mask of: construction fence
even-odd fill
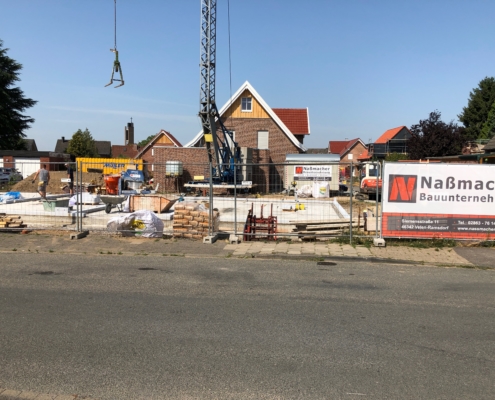
[[[35,174],[41,166],[38,160],[27,168],[30,172],[3,182],[0,195],[0,228],[11,230],[64,230],[74,232],[116,233],[127,236],[160,237],[164,235],[170,237],[201,240],[218,235],[236,236],[241,240],[327,240],[340,236],[351,242],[356,237],[377,237],[380,233],[381,199],[379,193],[360,196],[360,172],[353,163],[271,163],[263,164],[245,163],[233,166],[236,172],[232,182],[216,183],[210,178],[216,176],[214,166],[207,163],[185,163],[174,161],[158,164],[123,162],[118,165],[110,165],[108,160],[79,159],[68,166],[73,169],[73,181],[70,183],[66,163],[44,163],[51,176],[46,188],[46,199],[42,198],[38,190],[39,176],[33,184]]]

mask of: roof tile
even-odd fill
[[[301,109],[291,108],[272,108],[273,111],[294,135],[309,135],[309,125],[308,110],[305,108]]]

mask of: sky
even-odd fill
[[[388,129],[404,125],[411,127],[437,109],[445,122],[455,121],[468,102],[469,94],[484,77],[495,76],[495,0],[233,0],[217,0],[217,39],[216,102],[220,109],[245,81],[249,81],[263,99],[273,108],[309,108],[310,134],[303,142],[307,148],[325,148],[330,140],[362,139],[366,143],[375,140]],[[121,88],[104,87],[110,80],[114,56],[109,50],[114,47],[114,0],[0,0],[0,38],[10,57],[23,65],[18,84],[26,96],[39,102],[25,112],[36,120],[25,134],[35,140],[40,151],[53,151],[57,140],[63,136],[69,138],[79,129],[88,129],[96,140],[108,140],[115,144],[124,144],[124,128],[131,118],[135,126],[135,140],[139,141],[164,129],[185,145],[202,129],[199,117],[200,0],[117,0],[117,45],[125,82]],[[230,17],[230,52],[229,47],[229,13]]]

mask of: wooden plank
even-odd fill
[[[320,230],[337,229],[349,227],[350,225],[348,222],[347,224],[343,224],[323,225],[315,226],[311,225],[303,226],[296,226],[296,230],[319,231],[317,230]],[[353,227],[364,226],[364,224],[360,223],[359,226],[357,222],[354,222],[352,225]]]
[[[349,223],[349,219],[336,219],[321,221],[308,220],[304,221],[294,220],[289,221],[289,223],[297,225],[315,225],[330,224]],[[359,220],[355,217],[352,221],[356,222]]]

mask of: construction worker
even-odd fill
[[[38,188],[38,192],[42,198],[42,199],[46,200],[46,189],[48,184],[50,180],[50,176],[49,172],[46,168],[46,164],[44,164],[43,167],[38,170],[31,183],[35,183],[37,177],[39,176]]]

